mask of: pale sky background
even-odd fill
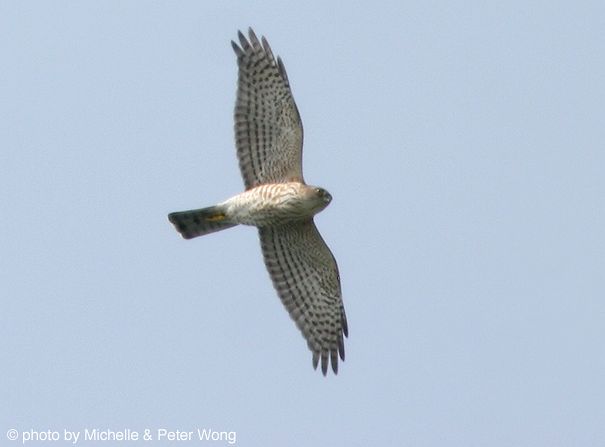
[[[237,446],[605,446],[605,143],[605,2],[482,2],[422,1],[362,2],[41,1],[0,3],[0,187],[1,291],[0,445],[17,445],[6,440],[7,430],[207,428],[237,432]],[[311,367],[311,353],[276,296],[264,267],[255,229],[242,227],[190,241],[182,240],[167,221],[168,212],[214,204],[242,190],[233,141],[232,119],[237,71],[230,40],[249,25],[268,38],[275,53],[283,57],[305,127],[304,169],[307,181],[328,188],[335,200],[315,221],[339,262],[350,333],[339,375],[325,378]],[[177,445],[227,445],[223,443],[183,442]]]

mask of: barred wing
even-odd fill
[[[265,183],[278,183],[290,181],[303,181],[302,170],[302,155],[303,131],[301,119],[292,95],[284,66],[280,58],[276,60],[264,36],[261,44],[253,31],[249,28],[249,42],[240,31],[238,35],[241,47],[232,41],[232,45],[236,54],[239,69],[237,95],[234,115],[235,121],[235,136],[240,169],[247,189]]]
[[[326,375],[329,361],[335,374],[338,369],[338,355],[344,361],[344,344],[343,337],[348,335],[347,323],[341,295],[340,280],[336,261],[322,238],[312,220],[280,226],[258,228],[265,262],[276,290],[284,305],[307,341],[308,346],[313,354],[313,365],[316,369],[320,358],[323,375]]]

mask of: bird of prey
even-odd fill
[[[314,224],[313,217],[331,202],[332,196],[321,187],[307,185],[303,179],[302,164],[303,127],[282,60],[275,57],[265,37],[259,40],[250,27],[248,39],[238,31],[239,44],[231,42],[236,55],[239,72],[234,120],[235,137],[239,164],[246,190],[214,206],[169,214],[169,219],[183,238],[189,239],[243,224],[257,227],[265,263],[278,295],[312,351],[312,362],[315,370],[321,359],[321,369],[325,377],[330,363],[335,375],[338,370],[338,357],[345,359],[343,335],[348,336],[347,322],[341,295],[340,279],[336,261]]]

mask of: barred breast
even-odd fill
[[[234,223],[263,227],[282,224],[298,220],[309,219],[313,214],[315,202],[310,186],[297,182],[274,184],[264,184],[248,190],[229,199],[221,204],[225,206],[227,218]]]

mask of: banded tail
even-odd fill
[[[223,207],[219,206],[214,206],[205,208],[171,213],[168,216],[169,220],[175,227],[177,231],[181,234],[183,238],[188,239],[223,230],[238,225],[226,219]]]

